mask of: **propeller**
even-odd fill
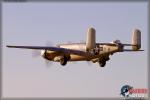
[[[48,68],[49,67],[52,65],[52,61],[45,59],[44,58],[45,62],[45,64]],[[45,45],[46,43],[46,46],[54,46],[54,44],[50,41],[46,41]]]
[[[86,61],[89,67],[90,66],[92,65],[92,62],[90,61]]]
[[[51,67],[52,63],[52,62],[46,59],[43,60],[45,60],[45,64],[47,68]]]
[[[42,56],[42,52],[45,53],[45,51],[43,50],[32,50],[32,57],[35,57],[33,58],[37,57]],[[45,60],[45,64],[48,68],[49,67],[53,64],[52,63],[51,61],[44,58],[43,59]],[[46,44],[45,42],[46,46],[53,46],[52,43],[53,42],[47,41],[46,40]]]
[[[46,43],[46,46],[55,46],[53,45],[55,44],[50,41],[46,41],[45,45]]]
[[[37,57],[41,55],[41,51],[39,50],[32,50],[32,57],[35,57],[33,58]]]

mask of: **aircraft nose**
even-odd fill
[[[45,57],[45,50],[41,50],[41,56]]]

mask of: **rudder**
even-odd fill
[[[94,28],[90,27],[88,30],[87,34],[86,47],[86,51],[90,51],[91,49],[95,48],[95,34],[96,32]]]
[[[135,51],[140,49],[141,47],[141,31],[139,29],[135,29],[132,34],[132,43],[133,47],[132,45],[132,50],[136,50]]]

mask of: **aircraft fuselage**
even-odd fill
[[[72,54],[68,55],[65,55],[65,56],[69,58],[68,61],[91,61],[89,60],[94,59],[99,58],[99,59],[104,56],[108,56],[107,55],[109,56],[109,54],[112,54],[119,51],[119,47],[118,46],[114,46],[102,45],[96,44],[97,52],[97,54],[93,54],[92,56],[87,57],[79,55]],[[59,57],[64,56],[64,55],[64,53],[47,50],[43,50],[45,51],[42,51],[42,56],[48,60],[54,61],[58,62],[56,61],[59,61]],[[73,43],[71,44],[64,44],[56,45],[59,47],[68,49],[72,49],[76,50],[85,51],[86,53],[86,44],[84,43]],[[91,52],[93,52],[92,50]]]

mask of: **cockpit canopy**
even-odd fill
[[[117,44],[121,43],[121,41],[117,39],[111,42]]]

